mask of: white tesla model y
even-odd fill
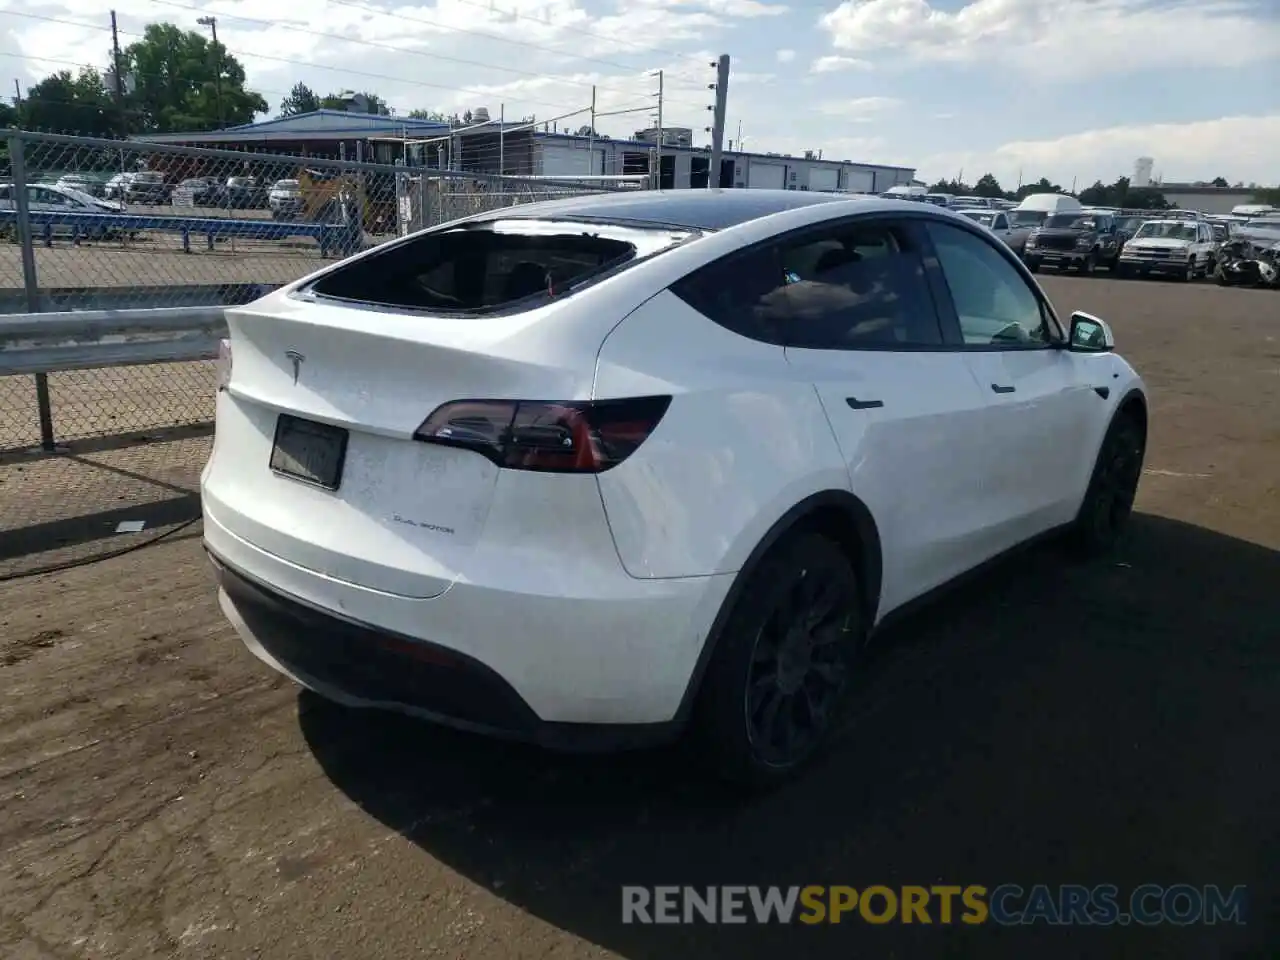
[[[221,606],[254,654],[309,688],[344,704],[398,709],[461,727],[576,749],[618,746],[672,735],[691,725],[722,771],[743,781],[765,784],[794,770],[819,748],[848,692],[862,643],[887,614],[1023,542],[1061,529],[1091,551],[1109,548],[1129,517],[1144,457],[1148,413],[1142,380],[1115,352],[1107,323],[1080,312],[1064,323],[1018,258],[977,223],[932,205],[768,190],[682,191],[587,196],[496,211],[415,234],[337,264],[229,313],[214,449],[202,479],[206,545],[219,574]]]

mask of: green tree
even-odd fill
[[[1105,185],[1100,181],[1079,192],[1078,197],[1081,203],[1087,206],[1107,206],[1131,209],[1156,210],[1169,209],[1170,205],[1156,188],[1132,188],[1128,177],[1122,177],[1110,185]]]
[[[283,99],[280,106],[280,116],[285,117],[312,112],[321,109],[321,100],[316,93],[300,81],[293,86],[288,96]]]
[[[972,195],[973,188],[969,185],[957,179],[947,180],[943,179],[938,181],[928,188],[928,192],[933,193],[943,193],[957,196],[968,195]]]
[[[1013,193],[1011,199],[1021,200],[1030,195],[1047,193],[1060,194],[1065,193],[1063,187],[1050,181],[1043,177],[1033,183],[1024,183]]]
[[[997,199],[1004,199],[1006,194],[993,174],[986,172],[976,183],[973,188],[973,195],[986,198]]]
[[[376,94],[365,91],[353,95],[357,97],[363,97],[367,106],[367,113],[386,116],[391,115],[391,111],[385,100]],[[326,109],[341,110],[346,111],[351,105],[353,94],[331,93],[321,99],[321,107]]]
[[[448,117],[443,113],[437,110],[419,109],[414,109],[407,114],[411,118],[439,122],[443,123],[448,121]]]
[[[1211,185],[1220,188],[1226,188],[1230,186],[1229,182],[1223,176],[1218,176],[1211,181]]]
[[[1280,207],[1280,188],[1263,188],[1255,191],[1252,198],[1252,202],[1259,204],[1267,204]]]
[[[58,71],[29,88],[26,97],[16,111],[11,111],[11,121],[26,129],[90,135],[109,135],[119,124],[119,112],[104,87],[101,74],[86,66],[75,76],[69,71]]]
[[[246,89],[244,67],[219,44],[215,45],[200,33],[183,30],[170,23],[157,23],[146,26],[143,38],[128,46],[122,53],[124,64],[135,76],[136,90],[128,99],[128,105],[146,130],[160,132],[213,129],[252,122],[256,114],[268,112],[268,104],[260,94]]]

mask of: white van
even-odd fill
[[[1016,226],[1039,226],[1050,214],[1079,212],[1084,209],[1077,199],[1067,195],[1047,193],[1028,195],[1010,214],[1011,222]]]

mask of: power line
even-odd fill
[[[374,73],[309,61],[292,59],[249,51],[235,50],[224,47],[227,53],[240,57],[253,58],[295,66],[329,71],[392,83],[407,84],[411,86],[438,89],[453,93],[464,93],[478,97],[502,96],[502,91],[452,86]],[[18,11],[3,11],[8,15],[91,30],[110,32],[110,27],[105,25]],[[548,107],[554,109],[568,109],[570,104],[535,99],[521,94],[513,94],[513,99],[531,105]],[[121,29],[119,33],[145,40],[145,34]],[[568,86],[591,86],[581,81],[557,79]],[[37,57],[28,57],[34,60],[42,59]],[[476,62],[480,66],[490,66]],[[395,49],[399,52],[411,52]],[[255,21],[267,23],[272,21]]]
[[[442,54],[409,49],[385,43],[318,31],[284,22],[230,14],[220,14],[221,19],[255,23],[330,40],[388,50],[400,54],[408,55],[478,67],[484,69],[537,78],[547,78],[546,71],[533,71]],[[152,3],[199,13],[202,8],[167,0],[151,0]],[[632,94],[632,90],[625,91],[620,87],[598,82],[591,84],[580,82],[582,86],[595,85],[601,89]],[[526,46],[530,45],[520,41],[506,41]],[[566,57],[581,59],[571,54],[561,54]],[[458,29],[441,25],[443,29]]]
[[[636,66],[621,63],[617,61],[571,53],[560,49],[480,31],[444,24],[436,21],[373,8],[348,0],[328,0],[333,4],[358,10],[363,13],[377,15],[433,27],[439,29],[472,35],[503,43],[534,49],[572,59],[595,63],[627,70],[636,70]],[[582,33],[607,42],[615,42],[615,39],[562,25],[563,30]],[[531,20],[546,25],[546,21],[516,12],[499,11],[512,18]],[[465,0],[457,0],[487,9],[492,9],[488,4]],[[676,54],[681,57],[688,57],[688,54]]]

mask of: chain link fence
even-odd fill
[[[507,206],[619,188],[606,178],[556,179],[501,177],[489,173],[273,153],[260,153],[8,131],[0,147],[0,231],[0,314],[242,304],[363,249],[425,227]],[[74,549],[77,536],[56,525],[72,517],[112,516],[122,505],[169,502],[175,495],[193,497],[208,450],[215,392],[214,364],[202,361],[4,376],[0,365],[0,579],[9,565]],[[61,532],[33,540],[32,533],[52,524]]]

